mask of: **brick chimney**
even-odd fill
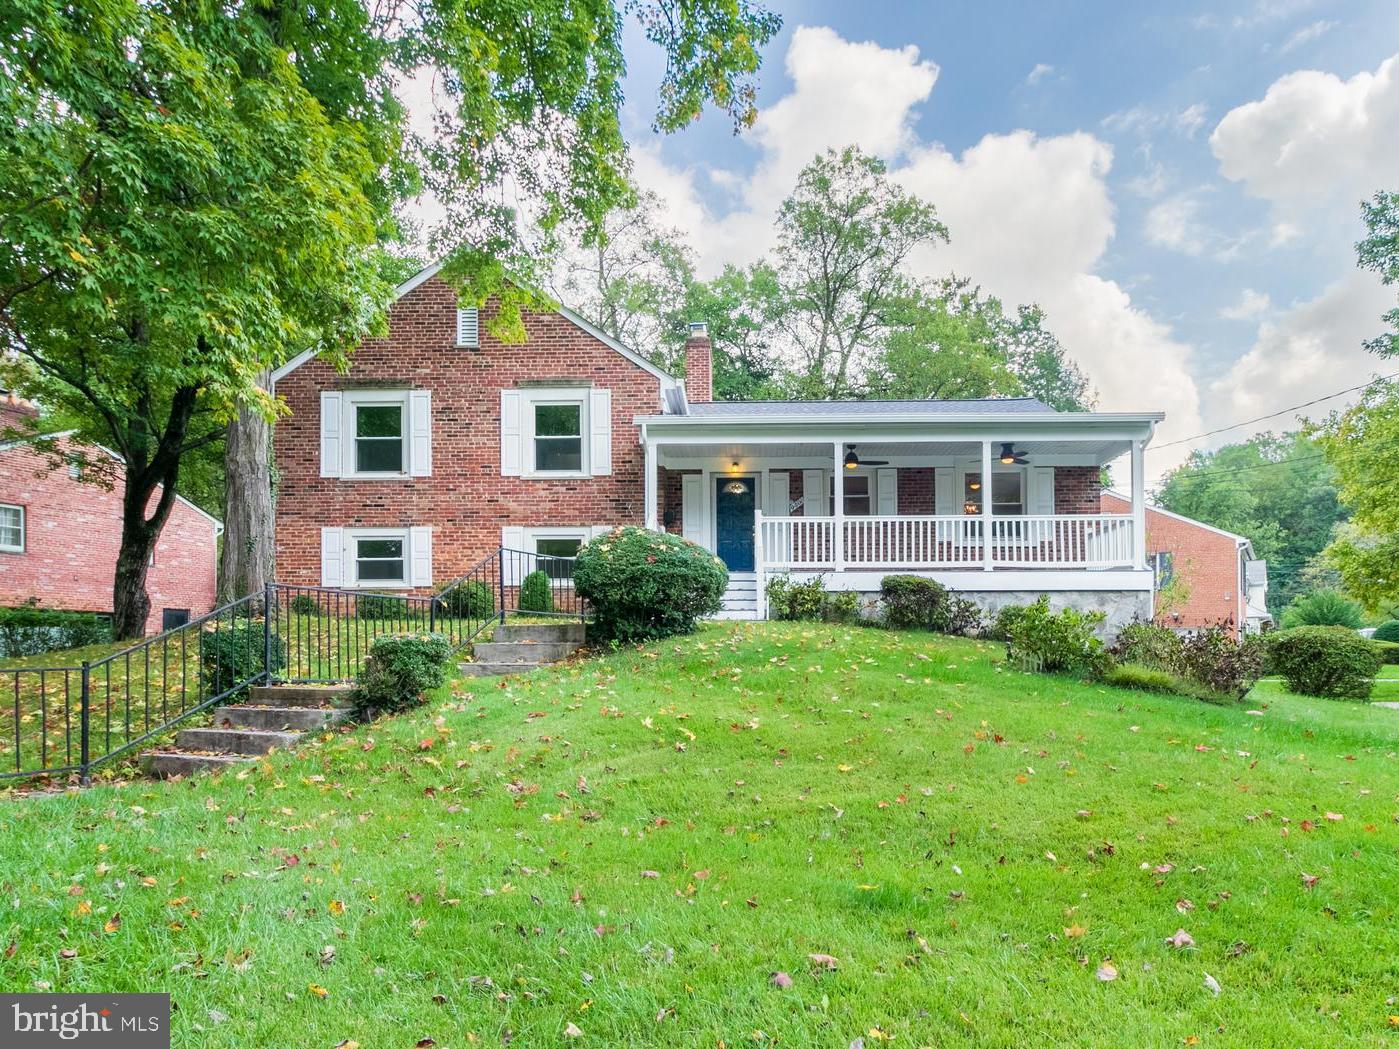
[[[688,334],[685,346],[685,386],[687,401],[692,402],[709,402],[713,400],[712,368],[712,348],[706,322],[693,322],[688,325]]]
[[[12,391],[0,391],[0,439],[13,438],[21,434],[27,434],[33,431],[33,422],[38,418],[38,409],[33,403],[18,397]]]

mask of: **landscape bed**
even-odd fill
[[[365,1046],[552,1044],[645,1045],[939,1045],[1262,1046],[1391,1044],[1399,966],[1399,711],[1292,696],[1264,681],[1242,706],[1223,707],[1006,670],[997,644],[864,628],[768,623],[706,626],[699,635],[512,679],[453,682],[420,712],[339,734],[215,779],[108,787],[0,805],[0,862],[8,905],[0,925],[0,987],[7,991],[170,991],[176,1004],[173,1043],[221,1046]]]

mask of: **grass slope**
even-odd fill
[[[1276,1046],[1389,1045],[1399,981],[1398,712],[1266,693],[1264,715],[1002,671],[992,645],[870,630],[775,624],[709,626],[697,637],[511,680],[460,683],[420,714],[370,726],[216,780],[128,786],[12,803],[0,809],[0,989],[170,991],[177,1005],[175,1045],[378,1047],[559,1044],[572,1023],[586,1046],[863,1045],[927,1045]],[[1194,947],[1164,944],[1181,927]],[[791,988],[770,985],[776,970],[791,973]],[[1109,959],[1117,979],[1095,977]]]

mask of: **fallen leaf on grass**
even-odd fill
[[[1310,875],[1306,873],[1301,873],[1301,878],[1304,889],[1309,890],[1313,889],[1319,880],[1319,876]]]
[[[1203,984],[1206,989],[1216,996],[1221,993],[1221,986],[1213,976],[1206,972],[1204,975]]]
[[[1194,946],[1195,942],[1190,934],[1182,928],[1178,928],[1175,934],[1164,941],[1166,945],[1174,948],[1181,949]]]
[[[1086,932],[1086,928],[1076,923],[1063,929],[1064,937],[1072,939],[1081,938]]]
[[[310,993],[320,998],[324,998],[328,996],[329,992],[326,988],[315,983],[310,983],[307,988]]]
[[[563,1032],[563,1036],[570,1038],[577,1038],[583,1035],[583,1031],[570,1021],[566,1025]]]
[[[338,916],[343,915],[346,909],[344,903],[339,900],[333,899],[329,901],[328,910],[331,915]]]
[[[1118,977],[1118,970],[1110,960],[1106,960],[1100,964],[1095,973],[1096,978],[1102,982],[1108,982],[1115,981]]]
[[[785,989],[793,986],[793,981],[791,976],[785,972],[780,971],[770,974],[770,983],[776,987]]]
[[[120,929],[122,922],[121,914],[118,912],[112,915],[104,924],[104,931],[109,934],[117,932]]]
[[[834,957],[828,954],[822,953],[811,953],[808,956],[811,963],[819,968],[830,970],[834,970],[838,968],[838,960]]]

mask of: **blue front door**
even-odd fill
[[[716,552],[731,572],[750,572],[754,570],[754,526],[755,504],[754,479],[747,477],[724,477],[716,479]]]

